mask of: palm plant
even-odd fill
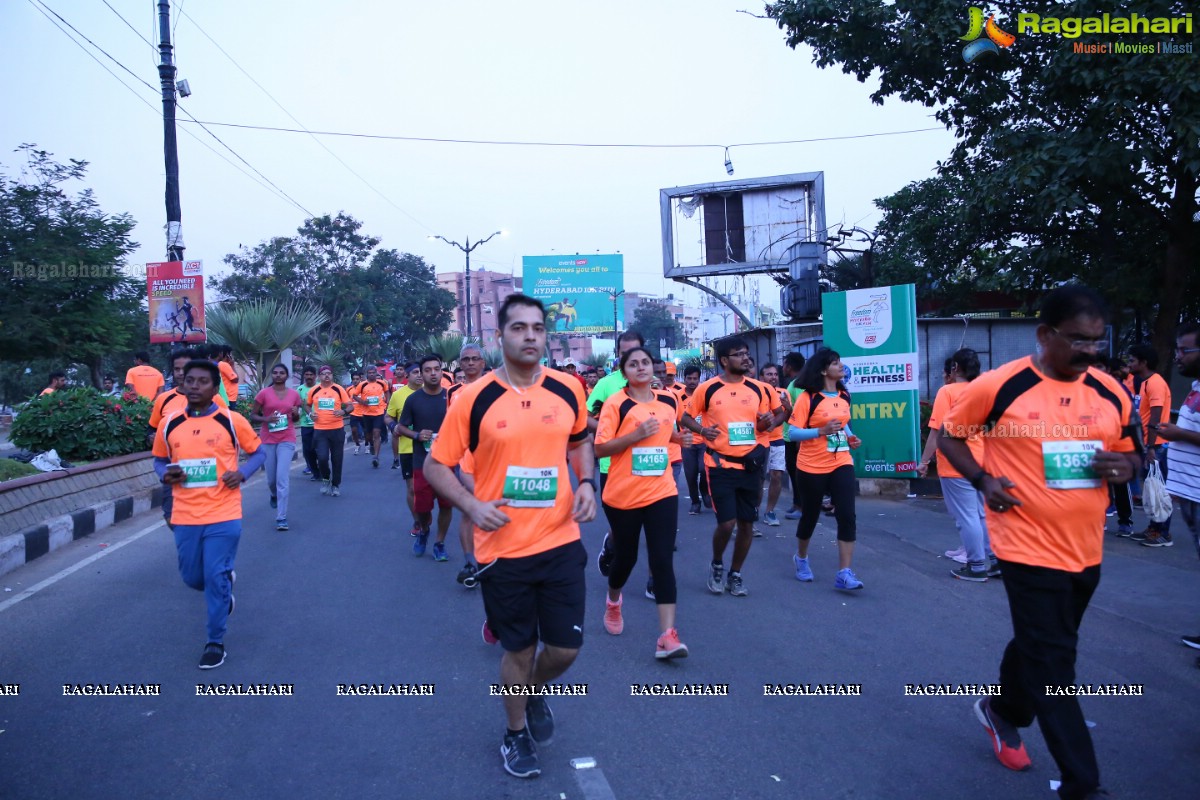
[[[307,302],[285,303],[270,299],[239,303],[223,303],[212,306],[207,310],[206,319],[209,337],[218,343],[232,346],[236,358],[250,369],[250,386],[255,393],[261,388],[264,378],[279,360],[281,352],[289,348],[327,322],[329,318],[325,312]]]
[[[587,367],[602,368],[607,368],[612,354],[594,353],[580,359],[580,362]]]
[[[344,380],[346,367],[346,361],[344,353],[340,346],[333,344],[323,344],[309,350],[310,365],[317,367],[327,365],[331,367],[336,381]]]
[[[483,351],[483,356],[486,366],[491,369],[497,369],[503,366],[503,356],[502,351],[498,348],[490,348]]]
[[[440,335],[430,337],[418,346],[424,347],[422,353],[430,353],[438,355],[445,362],[449,364],[457,360],[464,344],[470,342],[478,344],[479,340],[476,336],[469,339],[460,333],[449,332]]]

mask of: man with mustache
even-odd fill
[[[1077,643],[1081,619],[1099,582],[1109,482],[1128,483],[1142,463],[1138,453],[1139,430],[1129,398],[1112,376],[1089,368],[1106,345],[1107,308],[1097,292],[1075,283],[1054,289],[1043,300],[1037,329],[1038,353],[1006,364],[973,380],[945,418],[938,447],[957,471],[985,496],[988,532],[1003,575],[1014,630],[1000,666],[1001,695],[976,702],[975,715],[986,729],[998,760],[1012,770],[1026,770],[1031,764],[1018,730],[1037,720],[1062,776],[1059,797],[1070,800],[1103,796],[1092,740],[1076,697],[1054,687],[1074,686]],[[966,439],[976,433],[984,434],[983,465],[970,452]]]

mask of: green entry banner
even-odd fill
[[[856,475],[870,478],[913,478],[920,454],[920,422],[915,289],[913,284],[905,284],[822,294],[823,344],[839,353],[847,370],[846,385],[853,399],[851,429],[863,442],[854,453]]]

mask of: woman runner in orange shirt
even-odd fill
[[[656,659],[687,657],[688,651],[675,630],[676,586],[673,565],[679,493],[671,467],[668,446],[682,439],[675,427],[682,415],[682,404],[670,391],[652,389],[653,361],[648,349],[637,347],[623,354],[619,367],[628,385],[606,399],[601,410],[596,436],[596,455],[611,458],[609,476],[602,499],[605,513],[610,523],[614,558],[608,577],[608,596],[604,618],[605,629],[614,636],[623,632],[622,590],[636,562],[641,531],[645,530],[648,556],[661,632],[656,644]]]

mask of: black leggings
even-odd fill
[[[683,462],[686,481],[690,499],[693,504],[700,503],[702,498],[709,495],[706,471],[703,464],[704,445],[693,445],[682,448]]]
[[[673,567],[673,554],[675,545],[678,508],[678,495],[673,495],[646,506],[630,509],[617,509],[605,503],[603,507],[611,527],[610,545],[615,552],[608,579],[609,588],[619,590],[625,585],[637,560],[641,530],[645,528],[648,559],[657,604],[675,604],[677,597],[676,582]]]
[[[821,513],[823,497],[829,495],[834,506],[837,523],[837,537],[839,541],[852,542],[856,541],[855,489],[856,483],[853,465],[843,465],[828,473],[810,473],[798,469],[797,478],[800,488],[800,501],[802,511],[796,534],[799,539],[806,540],[811,538]]]

